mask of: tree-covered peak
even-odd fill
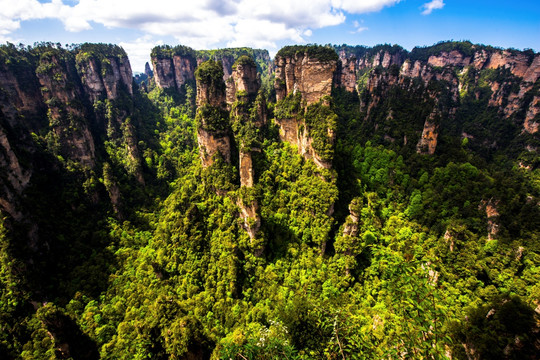
[[[335,50],[329,46],[317,45],[294,45],[290,46],[286,46],[280,49],[276,54],[276,58],[281,57],[294,57],[294,56],[307,54],[311,58],[313,58],[323,62],[332,61],[337,61],[339,58]]]

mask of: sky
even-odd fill
[[[447,40],[465,40],[497,47],[540,50],[540,0],[282,0],[63,0],[0,0],[0,43],[7,42],[30,45],[42,41],[65,44],[96,42],[120,44],[127,52],[134,72],[143,71],[151,50],[155,45],[186,45],[196,49],[209,49],[244,46],[267,49],[272,56],[284,45],[311,43],[360,45],[397,44],[409,50],[416,46],[424,46]]]

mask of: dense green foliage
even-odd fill
[[[225,87],[223,80],[223,69],[222,65],[219,61],[209,60],[204,62],[196,68],[195,75],[197,81],[213,89],[224,89]]]
[[[254,67],[256,67],[256,63],[253,59],[252,57],[246,55],[242,55],[234,63],[232,68],[235,69],[239,65],[248,65]]]
[[[67,123],[53,124],[45,113],[40,130],[21,140],[34,151],[31,155],[18,148],[16,155],[36,170],[20,201],[28,221],[18,222],[6,215],[0,226],[0,357],[22,359],[76,359],[401,359],[446,359],[450,350],[454,359],[468,359],[472,350],[479,359],[534,359],[538,349],[538,314],[534,311],[540,300],[540,161],[524,149],[524,139],[510,118],[507,123],[489,108],[488,81],[504,79],[508,87],[517,81],[507,71],[470,70],[460,76],[470,77],[458,100],[444,91],[444,82],[421,83],[413,80],[402,87],[350,93],[336,88],[331,96],[307,107],[299,91],[270,106],[273,122],[255,127],[259,110],[266,110],[264,90],[253,100],[240,93],[229,111],[205,105],[193,111],[194,89],[188,86],[184,100],[158,88],[146,93],[135,89],[133,97],[122,90],[117,98],[80,104],[85,117],[63,119]],[[196,128],[217,132],[232,128],[234,146],[241,151],[252,151],[255,182],[253,188],[239,187],[236,159],[230,165],[217,158],[213,165],[203,169],[198,153]],[[55,126],[66,126],[75,132],[87,123],[97,142],[95,168],[85,168],[57,153],[50,140]],[[51,46],[39,50],[0,46],[1,66],[12,66],[54,77],[62,68],[47,67],[54,54],[66,66],[79,54]],[[312,139],[312,146],[325,160],[333,159],[331,170],[321,168],[278,137],[277,124],[280,119],[298,119]],[[415,150],[421,128],[435,105],[426,92],[437,91],[441,117],[447,126],[441,130],[439,148],[433,156],[418,155]],[[209,86],[224,86],[221,63],[211,60],[198,67],[196,80]],[[262,226],[255,239],[248,237],[239,203],[257,203]],[[0,128],[11,142],[16,136],[1,113]],[[479,141],[469,143],[460,137],[463,127]],[[499,147],[481,146],[488,138],[497,138]],[[369,112],[360,105],[382,98]],[[498,214],[488,218],[486,207],[495,206]],[[458,107],[455,118],[447,116],[449,107]],[[499,232],[489,233],[489,223],[496,222]],[[396,69],[373,69],[383,75]],[[50,109],[69,109],[61,102]],[[165,54],[183,50],[160,48]],[[120,202],[110,201],[118,193]]]
[[[191,48],[183,45],[179,45],[172,47],[168,45],[155,46],[151,51],[151,57],[153,58],[162,59],[167,58],[171,58],[176,55],[186,57],[190,57],[195,59],[197,55],[197,52]]]
[[[369,47],[361,45],[351,46],[345,44],[333,46],[337,53],[344,52],[348,56],[354,55],[358,60],[366,56],[369,60],[374,56],[380,52],[387,52],[392,55],[402,53],[406,53],[405,49],[398,45],[383,44],[377,45],[373,47]]]
[[[306,54],[311,58],[316,59],[322,62],[337,61],[339,57],[333,48],[327,46],[317,45],[293,45],[291,46],[286,46],[282,48],[277,52],[276,57],[294,57],[298,55],[302,55]]]

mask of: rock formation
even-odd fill
[[[304,52],[300,47],[298,51],[294,46],[283,48],[276,56],[275,61],[276,71],[276,79],[275,83],[276,97],[278,101],[285,98],[289,94],[299,91],[308,105],[317,102],[325,96],[329,96],[332,89],[335,71],[337,70],[337,54],[331,49],[322,47],[322,54],[318,54],[308,48]],[[316,49],[319,47],[312,47]]]
[[[237,203],[240,209],[240,215],[243,221],[243,225],[253,243],[261,224],[258,201],[254,196],[250,196],[254,183],[254,174],[252,152],[258,150],[258,143],[262,140],[257,137],[257,130],[266,124],[266,108],[263,94],[259,93],[260,81],[254,60],[247,56],[242,56],[234,63],[228,91],[228,101],[232,103],[231,117],[239,150],[239,171],[241,187],[245,188]],[[256,247],[255,252],[257,256],[261,255],[264,249],[262,245]],[[231,97],[231,88],[234,92]]]
[[[358,65],[357,60],[355,56],[347,57],[343,50],[340,54],[340,60],[338,70],[338,77],[337,81],[341,87],[343,87],[346,91],[353,92],[356,88],[357,79]]]
[[[282,49],[276,56],[276,75],[275,86],[277,103],[275,114],[277,123],[280,127],[280,135],[281,139],[297,146],[300,153],[305,157],[313,160],[320,168],[331,168],[333,152],[333,145],[335,138],[336,115],[331,111],[329,101],[337,70],[338,58],[333,49],[318,46],[304,47],[289,46]]]
[[[212,60],[208,60],[200,65],[196,71],[197,89],[197,103],[198,107],[197,114],[198,132],[197,130],[200,157],[204,168],[213,164],[215,156],[219,154],[225,162],[231,163],[231,143],[229,125],[229,117],[226,107],[225,85],[223,81],[223,69],[220,63]]]
[[[4,189],[0,198],[0,207],[16,221],[29,218],[19,201],[32,181],[35,172],[44,167],[70,166],[71,171],[79,171],[86,176],[102,170],[96,167],[99,157],[107,156],[103,143],[97,141],[103,139],[126,152],[125,162],[128,171],[143,185],[141,161],[134,130],[130,122],[128,109],[117,110],[113,103],[121,96],[130,97],[133,93],[131,68],[125,52],[118,46],[85,44],[67,50],[51,44],[44,44],[30,50],[7,45],[6,58],[0,57],[0,146],[1,150],[0,165],[8,171],[0,179],[0,188]],[[43,151],[42,146],[46,146],[46,151],[60,162],[54,164],[35,162],[33,154]],[[98,192],[88,195],[97,202]],[[34,236],[37,231],[30,223]],[[46,141],[38,143],[40,137]],[[13,64],[15,58],[19,63]]]
[[[349,91],[353,90],[350,85],[353,81],[350,70],[345,69],[356,59],[359,77],[354,78],[355,83],[360,81],[361,105],[366,115],[366,122],[372,122],[376,116],[379,120],[373,124],[374,128],[387,130],[388,126],[380,122],[380,118],[390,119],[389,124],[395,124],[400,119],[389,108],[387,114],[379,114],[380,109],[387,100],[390,94],[401,91],[417,99],[412,101],[425,104],[423,112],[418,112],[417,117],[425,119],[422,127],[418,126],[415,134],[400,134],[405,139],[417,138],[417,152],[431,154],[436,150],[439,132],[445,131],[448,122],[462,121],[463,116],[456,118],[456,114],[463,102],[472,101],[481,102],[488,98],[483,111],[490,111],[487,107],[495,109],[504,119],[522,127],[522,133],[535,134],[538,129],[540,106],[540,94],[536,83],[540,77],[540,55],[529,51],[503,50],[466,43],[443,43],[427,48],[416,48],[410,53],[398,47],[380,46],[374,48],[341,46],[336,48],[339,52],[342,65],[340,77],[340,85]],[[497,139],[472,139],[475,146],[486,146],[491,141],[491,146],[497,146]],[[380,137],[394,142],[398,131],[395,125],[389,130],[395,134],[381,133]],[[458,126],[467,126],[464,122]]]
[[[184,91],[183,85],[191,83],[195,80],[195,71],[197,67],[207,60],[219,61],[222,65],[223,73],[223,80],[226,84],[226,90],[228,102],[230,103],[234,102],[235,89],[233,88],[232,77],[234,71],[233,66],[235,62],[239,57],[248,55],[251,57],[246,49],[242,48],[237,48],[214,50],[196,51],[188,47],[179,45],[173,48],[165,45],[154,48],[151,55],[155,82],[158,87],[166,89],[173,88],[182,94]],[[271,61],[267,50],[250,50],[258,60],[270,65]]]

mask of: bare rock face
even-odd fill
[[[3,195],[0,199],[0,207],[16,220],[20,222],[23,218],[23,214],[15,207],[15,195],[21,195],[27,186],[30,180],[32,173],[29,169],[24,169],[19,162],[18,158],[14,152],[8,139],[3,129],[0,126],[0,146],[2,151],[0,151],[0,166],[2,169],[6,169],[7,177],[7,184],[4,184],[0,179],[0,185]]]
[[[46,109],[40,90],[40,86],[33,70],[30,66],[24,67],[20,66],[18,69],[19,75],[16,77],[13,71],[8,65],[4,64],[0,60],[0,87],[3,91],[0,91],[0,111],[5,117],[11,127],[24,127],[30,131],[37,131],[41,125],[39,121],[34,120],[42,117]],[[21,115],[26,119],[23,123],[19,121],[19,115]]]
[[[379,50],[373,55],[369,54],[369,53],[359,58],[357,63],[359,69],[366,69],[373,68],[377,67],[388,68],[393,65],[400,66],[404,61],[406,56],[406,52],[402,50],[401,51],[393,52],[392,53],[386,50]]]
[[[177,89],[179,89],[185,84],[190,81],[195,81],[195,75],[194,77],[196,63],[193,58],[177,55],[173,56],[173,60],[175,79]]]
[[[330,95],[333,84],[334,74],[337,68],[337,60],[321,61],[307,52],[303,53],[299,52],[292,56],[283,56],[277,55],[275,60],[276,70],[276,81],[275,85],[276,93],[276,98],[278,101],[292,93],[298,91],[302,94],[308,105],[319,101],[322,97]]]
[[[356,57],[352,56],[348,58],[343,50],[340,54],[339,72],[338,79],[339,85],[349,92],[353,92],[356,88],[358,66]]]
[[[436,122],[436,118],[441,116],[438,113],[437,109],[435,109],[426,120],[424,126],[421,137],[417,145],[417,153],[433,155],[435,152],[437,144],[438,130],[438,126]]]
[[[56,55],[42,56],[37,73],[44,99],[48,105],[49,111],[49,125],[60,147],[59,153],[67,159],[72,159],[80,163],[83,167],[92,168],[95,164],[95,143],[87,121],[85,120],[88,116],[80,105],[82,98],[79,88],[69,84],[77,83],[77,79],[73,78],[75,74],[73,64],[60,57],[60,52]],[[103,87],[97,88],[87,87],[91,99],[104,89]],[[86,73],[87,79],[97,79],[95,84],[103,85],[96,73]],[[96,62],[89,62],[89,66],[94,66]],[[39,69],[49,69],[46,71],[39,71]]]
[[[220,62],[209,60],[200,65],[195,73],[197,84],[197,102],[198,108],[197,112],[199,153],[204,168],[213,164],[213,158],[218,152],[226,162],[230,163],[231,159],[231,144],[228,114],[226,110],[226,106],[225,85],[223,81],[223,68]]]
[[[112,100],[117,99],[120,86],[125,86],[129,94],[133,95],[132,82],[132,71],[127,57],[108,57],[101,60],[95,57],[87,57],[82,52],[77,55],[77,63],[81,77],[82,82],[85,89],[85,93],[89,96],[91,103],[104,98]]]
[[[241,186],[253,187],[254,183],[253,165],[252,160],[251,152],[240,152],[240,162],[239,166],[240,170],[240,176]]]
[[[152,61],[154,77],[154,81],[158,87],[163,89],[167,89],[175,87],[175,80],[174,69],[172,59],[168,58],[153,58]]]
[[[471,58],[467,57],[457,50],[453,50],[449,52],[443,52],[438,55],[433,55],[429,57],[428,62],[429,65],[439,67],[449,66],[460,67],[464,67],[468,66],[471,62]]]
[[[524,123],[524,130],[530,134],[534,134],[538,132],[540,119],[539,115],[540,113],[540,96],[535,96],[531,103],[529,108],[526,114],[526,117]]]
[[[233,67],[232,77],[234,82],[234,87],[237,93],[240,92],[246,93],[248,97],[252,98],[256,96],[261,84],[260,83],[260,79],[257,74],[257,69],[254,61],[246,56],[247,57],[242,57],[237,61]]]
[[[145,76],[146,74],[148,78],[153,78],[154,74],[151,67],[150,66],[148,62],[146,62],[145,65]]]
[[[214,161],[213,157],[216,153],[220,153],[228,164],[231,162],[231,156],[230,152],[231,146],[230,137],[227,135],[210,131],[201,128],[197,131],[197,135],[199,147],[199,154],[204,168],[212,165]]]
[[[499,201],[491,199],[487,201],[483,200],[479,206],[485,208],[485,211],[487,220],[487,224],[488,240],[493,240],[499,232],[499,217],[500,215],[497,208]]]
[[[327,98],[331,93],[332,87],[339,82],[338,69],[338,57],[333,49],[315,46],[309,47],[296,47],[292,46],[281,49],[276,56],[276,78],[275,82],[276,98],[279,102],[276,106],[276,122],[280,127],[280,136],[282,140],[297,146],[299,151],[305,158],[312,159],[319,167],[327,169],[331,168],[332,157],[329,153],[335,139],[334,130],[335,115],[331,110]],[[313,137],[315,133],[317,137],[317,142]],[[306,117],[301,116],[305,111]],[[314,145],[320,146],[315,150]],[[292,108],[296,109],[291,112]]]

